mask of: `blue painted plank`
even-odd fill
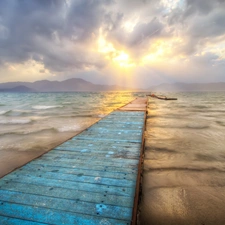
[[[1,211],[1,216],[10,217],[15,217],[15,215],[18,219],[22,218],[23,219],[32,220],[37,222],[50,224],[63,225],[61,224],[68,225],[74,224],[81,225],[98,225],[105,222],[107,224],[128,225],[129,221],[118,220],[114,219],[106,218],[101,218],[96,212],[96,216],[91,216],[82,214],[74,213],[58,210],[48,209],[40,207],[36,207],[25,205],[16,204],[5,202],[0,201],[1,206],[2,204]]]
[[[94,193],[90,191],[92,190],[86,191],[76,190],[57,187],[51,188],[53,187],[44,186],[33,184],[29,184],[19,183],[15,181],[14,180],[13,185],[10,183],[2,183],[1,185],[1,189],[3,190],[14,191],[20,192],[21,194],[25,193],[29,194],[33,194],[52,197],[59,198],[74,200],[87,202],[91,202],[97,204],[101,203],[118,206],[132,207],[133,203],[133,197],[127,196],[121,196],[109,194],[101,193]]]
[[[99,135],[98,137],[92,136],[87,137],[85,136],[77,136],[74,138],[72,139],[75,140],[90,140],[94,141],[98,140],[102,140],[106,142],[112,141],[113,142],[118,142],[116,141],[124,142],[139,143],[141,143],[141,140],[137,139],[135,140],[132,138],[123,139],[122,137],[118,138],[119,137],[115,138],[113,136],[107,137],[104,138]]]
[[[89,168],[85,169],[75,168],[66,168],[54,166],[43,166],[32,164],[34,165],[27,164],[18,170],[27,171],[27,175],[28,174],[30,173],[28,172],[39,171],[43,173],[47,172],[51,172],[67,174],[72,174],[80,176],[83,175],[89,176],[102,177],[118,179],[125,180],[123,179],[130,180],[135,180],[136,178],[136,174],[129,174],[122,172],[122,173],[107,171],[100,171],[90,170]]]
[[[112,186],[101,184],[97,184],[78,182],[69,181],[54,179],[50,179],[42,177],[37,177],[19,176],[11,174],[9,174],[1,179],[0,182],[10,182],[14,179],[14,183],[17,179],[17,182],[27,184],[35,184],[45,186],[47,186],[51,188],[58,187],[77,190],[90,191],[94,193],[115,194],[113,195],[124,196],[134,196],[134,192],[135,192],[134,188],[124,187]]]
[[[96,151],[93,149],[86,149],[75,151],[68,150],[64,149],[63,150],[57,149],[55,149],[47,153],[48,156],[52,155],[51,156],[53,157],[59,155],[64,157],[68,157],[77,155],[83,157],[87,157],[87,155],[91,156],[95,156],[102,160],[105,160],[105,158],[114,158],[135,159],[139,159],[139,157],[140,153],[129,151],[124,150],[120,151]]]
[[[42,161],[35,160],[29,163],[31,165],[36,164],[34,165],[47,166],[56,166],[66,168],[74,168],[87,169],[92,169],[98,171],[96,170],[103,171],[112,171],[124,173],[132,173],[130,174],[136,173],[137,169],[137,167],[136,166],[132,167],[124,167],[110,166],[92,165],[91,168],[90,167],[87,163],[75,163],[73,162],[69,163],[69,162],[57,164],[53,161],[48,160]]]
[[[70,174],[57,173],[51,172],[47,172],[43,173],[39,171],[35,171],[28,173],[26,172],[28,171],[23,171],[19,170],[21,171],[16,171],[10,174],[13,176],[17,176],[17,178],[24,177],[35,177],[42,177],[48,179],[53,179],[69,181],[78,182],[89,183],[94,184],[98,184],[111,185],[121,187],[132,187],[136,184],[135,180],[119,179],[120,180],[117,179],[101,177],[80,175]]]
[[[85,143],[81,140],[75,140],[71,139],[66,142],[60,145],[61,146],[66,146],[70,145],[74,147],[76,146],[77,147],[84,148],[84,146],[87,147],[99,147],[100,149],[109,148],[116,148],[131,147],[129,148],[135,147],[133,148],[138,147],[140,148],[141,144],[139,143],[122,142],[118,141],[107,142],[107,146],[105,142],[106,141],[100,140],[88,141],[88,139]],[[57,148],[60,146],[56,147]]]
[[[110,133],[114,135],[130,135],[134,136],[137,135],[142,134],[142,130],[139,129],[139,130],[117,129],[112,129],[101,127],[93,126],[93,127],[86,130],[82,135],[94,134],[98,133],[103,134],[101,133],[106,134]]]
[[[136,122],[129,120],[131,121],[117,121],[119,120],[115,118],[115,120],[102,120],[97,123],[99,124],[103,124],[108,123],[117,125],[118,124],[134,125],[138,125],[141,126],[143,125],[143,121],[142,120],[138,121],[134,121]]]
[[[30,206],[46,208],[46,210],[51,209],[59,210],[67,212],[77,213],[82,214],[94,216],[98,215],[103,217],[123,220],[127,220],[131,217],[132,211],[132,204],[131,208],[125,207],[114,206],[101,203],[100,204],[96,204],[88,202],[84,202],[76,200],[71,200],[46,196],[23,193],[5,190],[0,190],[0,201],[5,202],[16,204],[25,205],[30,205]]]
[[[0,224],[3,225],[47,225],[46,223],[32,222],[34,221],[28,220],[24,220],[8,217],[6,217],[0,216]]]
[[[87,149],[88,150],[91,151],[95,153],[102,152],[123,152],[123,151],[139,154],[139,151],[137,151],[137,148],[140,149],[140,143],[129,143],[129,145],[124,145],[120,144],[120,145],[113,144],[106,146],[102,145],[105,143],[101,142],[93,141],[92,144],[83,146],[81,145],[76,144],[76,140],[72,140],[74,141],[70,141],[66,144],[61,145],[55,148],[54,150],[69,150],[80,151],[80,153],[85,153]],[[77,142],[82,142],[79,140],[77,140]],[[137,145],[139,146],[136,146]]]
[[[137,168],[138,162],[126,162],[124,159],[124,163],[122,159],[117,162],[107,160],[103,161],[96,160],[92,159],[89,158],[85,161],[81,159],[78,159],[58,158],[53,159],[46,157],[44,159],[45,164],[46,163],[49,161],[56,160],[55,165],[62,165],[70,163],[71,164],[88,164],[90,169],[93,165],[93,169],[96,165],[96,164],[100,164],[102,166],[109,166],[125,168],[127,169],[132,168]],[[42,162],[42,160],[35,160],[37,161],[34,163],[38,163],[38,161]]]
[[[60,161],[60,160],[73,161],[73,162],[75,161],[79,163],[79,161],[83,161],[85,160],[87,162],[91,161],[91,164],[96,163],[98,163],[104,165],[104,163],[103,162],[107,160],[107,165],[110,165],[111,162],[114,166],[115,165],[119,164],[120,167],[121,163],[125,165],[137,165],[139,161],[139,159],[138,157],[130,159],[129,158],[121,157],[108,157],[114,154],[107,154],[107,158],[104,154],[104,157],[99,157],[99,156],[95,154],[91,154],[88,158],[88,160],[87,161],[87,156],[80,155],[76,154],[77,155],[69,154],[71,155],[61,154],[54,153],[56,154],[47,153],[37,160],[43,160],[48,159]]]

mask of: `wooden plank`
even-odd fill
[[[98,163],[104,163],[101,161],[105,161],[106,159],[107,158],[107,162],[109,166],[110,164],[108,163],[113,163],[113,165],[122,164],[120,163],[127,165],[131,164],[132,165],[136,165],[138,162],[138,156],[135,158],[129,159],[131,158],[126,158],[124,154],[124,157],[106,157],[107,156],[102,157],[95,154],[92,154],[87,161],[87,157],[86,155],[70,154],[69,155],[65,154],[53,153],[55,154],[48,154],[43,156],[42,159],[63,160],[75,161],[74,160],[79,163],[79,160],[84,161],[82,160],[86,160],[86,162],[90,162],[89,161]]]
[[[120,158],[135,159],[139,159],[139,155],[141,154],[131,151],[122,150],[118,152],[107,151],[109,150],[103,151],[105,150],[100,151],[93,149],[90,150],[88,149],[81,151],[79,148],[79,150],[72,148],[74,150],[70,150],[62,149],[63,150],[58,149],[54,149],[54,151],[49,152],[48,156],[49,155],[53,156],[53,157],[58,155],[66,157],[74,156],[78,155],[82,157],[87,157],[87,155],[94,156],[95,156],[102,160],[105,160],[105,158]]]
[[[48,172],[60,173],[67,174],[74,174],[78,176],[84,175],[91,176],[100,177],[104,177],[118,179],[124,180],[123,179],[129,180],[133,180],[136,178],[136,174],[128,174],[123,172],[121,173],[110,171],[100,171],[90,170],[89,168],[85,169],[75,168],[68,168],[53,166],[47,166],[33,165],[28,164],[19,169],[20,170],[26,171],[28,173],[34,170],[35,171],[39,171],[43,173]]]
[[[26,184],[34,184],[38,185],[47,186],[51,188],[57,187],[70,189],[77,190],[87,191],[91,190],[94,193],[100,193],[111,194],[121,196],[134,196],[134,194],[135,190],[133,188],[125,187],[121,187],[110,185],[101,184],[95,183],[97,184],[89,183],[77,182],[62,180],[54,179],[50,179],[43,177],[27,176],[23,176],[11,175],[10,173],[10,176],[6,175],[8,176],[2,178],[2,182],[8,182],[9,184],[13,179],[15,183],[15,180],[18,180],[18,182]]]
[[[71,189],[56,187],[51,187],[34,184],[28,184],[24,185],[24,183],[20,183],[15,181],[12,187],[11,183],[7,183],[5,182],[1,184],[1,189],[4,190],[15,191],[20,192],[20,194],[26,193],[31,194],[54,197],[57,198],[61,198],[74,200],[88,202],[96,203],[97,204],[102,203],[112,205],[130,207],[133,203],[133,197],[127,196],[121,196],[109,194],[101,193],[94,193],[90,190],[88,191],[84,191]]]
[[[81,182],[95,184],[100,184],[117,186],[122,187],[131,187],[136,184],[134,180],[120,179],[116,179],[103,177],[95,176],[89,176],[83,175],[77,174],[79,175],[71,174],[65,174],[57,172],[58,173],[52,172],[45,172],[44,174],[40,171],[32,171],[32,173],[26,173],[29,171],[24,171],[19,170],[21,171],[16,171],[10,174],[12,175],[8,177],[16,176],[19,179],[23,179],[23,177],[43,177],[47,179],[54,179],[70,181],[77,182]]]
[[[65,224],[71,224],[94,225],[98,225],[105,222],[107,224],[129,225],[129,221],[119,220],[101,217],[96,212],[96,216],[91,216],[83,214],[73,213],[60,210],[49,209],[42,207],[36,207],[27,205],[15,204],[7,202],[0,201],[1,209],[1,216],[4,217],[15,217],[15,216],[19,219],[30,220],[37,221],[43,223],[60,225]]]
[[[121,141],[115,142],[108,142],[107,145],[105,145],[105,141],[100,139],[91,141],[87,140],[86,139],[85,146],[82,140],[80,140],[70,139],[70,140],[66,142],[61,145],[56,147],[55,149],[62,149],[65,147],[72,147],[76,148],[87,149],[98,148],[98,150],[107,149],[111,150],[112,149],[117,150],[132,149],[136,152],[137,152],[137,148],[138,148],[142,147],[140,143],[124,142],[119,142]]]
[[[144,108],[129,107],[125,107],[118,110],[123,111],[138,111],[136,110],[142,111],[146,111],[146,108],[142,107]]]
[[[89,168],[95,167],[98,163],[99,164],[102,166],[107,166],[125,168],[136,168],[138,164],[138,162],[126,162],[126,161],[122,159],[118,159],[118,161],[116,162],[108,160],[108,159],[104,161],[94,160],[93,158],[89,158],[85,161],[81,160],[83,159],[78,159],[62,158],[57,158],[57,157],[54,159],[58,161],[53,163],[56,165],[56,164],[60,165],[64,166],[64,165],[69,163],[70,165],[73,164],[74,166],[75,162],[77,164],[89,164]],[[52,159],[47,157],[44,158],[46,163],[48,163],[48,161],[52,161]],[[34,163],[39,163],[38,160]]]
[[[52,209],[75,213],[84,213],[87,215],[95,216],[97,212],[99,215],[108,218],[127,220],[131,217],[132,212],[132,208],[116,206],[104,204],[103,203],[97,204],[93,203],[61,198],[57,198],[46,196],[23,193],[18,192],[5,190],[0,190],[0,201],[5,202],[9,202],[15,204],[28,205],[38,207],[42,207],[47,209]],[[102,208],[102,210],[98,209]]]
[[[53,161],[47,160],[46,159],[44,163],[36,160],[33,161],[29,163],[31,165],[36,164],[34,165],[45,166],[56,166],[66,168],[72,168],[89,169],[90,171],[90,167],[87,164],[83,162],[84,163],[67,163],[69,162],[62,164],[64,163],[60,163],[60,165],[58,165]],[[91,169],[101,171],[112,171],[124,173],[129,173],[133,174],[136,173],[137,169],[137,167],[136,166],[127,168],[128,167],[121,167],[111,166],[93,165],[92,164]]]
[[[0,215],[0,217],[1,225],[47,225],[46,223],[32,222],[34,221],[28,220],[24,220],[8,217],[4,217]]]
[[[72,139],[75,140],[91,140],[93,141],[98,140],[102,140],[106,142],[111,142],[109,141],[116,142],[118,141],[123,142],[139,143],[141,143],[141,140],[137,139],[137,140],[132,139],[132,137],[130,137],[126,139],[122,138],[124,137],[114,138],[113,136],[109,136],[104,138],[100,135],[97,136],[99,137],[95,137],[94,135],[90,136],[80,136]]]

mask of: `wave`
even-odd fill
[[[216,123],[222,126],[225,126],[225,122],[221,121],[216,121]]]
[[[91,117],[103,118],[107,115],[105,114],[100,114],[96,115],[94,115]]]
[[[5,119],[3,120],[4,119],[0,120],[0,124],[5,124],[3,125],[10,124],[27,124],[32,122],[32,120],[30,119]]]
[[[194,108],[201,109],[205,109],[212,108],[210,106],[202,105],[195,105],[191,107]]]
[[[4,115],[9,113],[10,112],[12,111],[10,110],[6,111],[0,111],[0,115]]]
[[[154,167],[146,169],[146,172],[161,171],[159,172],[168,171],[185,171],[202,172],[215,172],[213,171],[217,172],[221,172],[224,173],[225,171],[225,169],[223,168],[210,167],[206,168],[189,167],[165,167],[155,168]]]
[[[179,124],[181,125],[177,124],[176,125],[172,124],[163,124],[161,125],[155,124],[150,125],[153,127],[166,128],[184,129],[207,129],[211,127],[207,125],[189,124],[185,125]]]
[[[47,128],[45,129],[36,130],[30,131],[29,130],[23,131],[13,131],[2,133],[1,132],[0,136],[11,135],[25,135],[36,134],[44,132],[50,132],[48,131],[56,133],[57,132],[58,134],[58,130],[54,128]]]
[[[210,127],[211,126],[205,125],[193,124],[189,124],[185,127],[187,128],[196,129],[206,129]]]
[[[65,125],[65,126],[58,128],[57,127],[57,131],[61,132],[76,131],[80,131],[80,126],[74,125],[70,126],[72,125]]]
[[[62,108],[62,106],[53,106],[55,105],[51,106],[37,105],[36,106],[32,106],[33,109],[37,109],[42,110],[56,108]]]

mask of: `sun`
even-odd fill
[[[135,65],[131,60],[129,55],[123,51],[121,51],[116,57],[112,58],[113,62],[117,63],[120,67],[127,68],[129,68],[135,66]]]
[[[106,59],[110,61],[117,66],[121,67],[122,68],[130,68],[135,66],[135,64],[129,55],[129,54],[124,51],[125,50],[116,49],[112,43],[106,40],[101,31],[100,32],[98,40],[98,52],[102,53],[105,57]]]

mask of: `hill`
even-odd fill
[[[129,90],[129,88],[126,88],[114,85],[104,85],[94,84],[92,83],[79,78],[73,78],[68,80],[60,81],[54,81],[44,80],[33,82],[15,82],[1,83],[0,86],[0,90],[9,91],[15,91],[17,88],[19,91],[19,87],[24,87],[20,90],[27,88],[27,92],[32,92],[30,91],[39,92],[66,92],[87,91],[110,91],[125,90]]]
[[[0,88],[0,92],[36,92],[36,90],[29,88],[23,85],[21,85],[11,88]]]
[[[161,84],[156,86],[152,86],[147,90],[152,91],[171,92],[182,92],[180,91],[186,92],[205,91],[225,91],[225,82],[219,82],[217,83],[181,83],[165,84]]]

